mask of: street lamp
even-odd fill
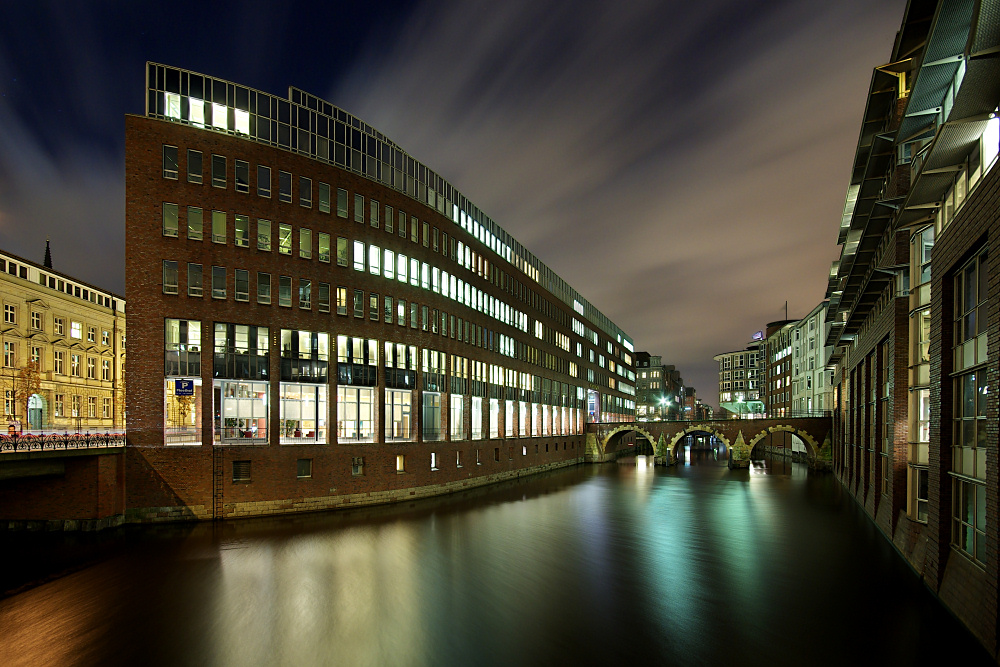
[[[659,401],[661,408],[665,408],[661,412],[661,418],[667,418],[669,415],[668,407],[670,403],[670,399],[665,396],[661,396]]]

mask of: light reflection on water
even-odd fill
[[[864,663],[922,664],[940,647],[970,647],[971,639],[930,597],[829,475],[816,475],[791,462],[759,462],[750,470],[729,470],[713,451],[690,451],[684,467],[658,468],[646,457],[552,473],[486,490],[397,507],[132,533],[120,546],[115,557],[0,602],[0,662],[6,665],[115,664],[189,665],[478,665],[625,664],[840,665],[857,663],[860,646],[847,639],[869,624],[874,604],[894,626],[868,635]],[[962,660],[990,664],[984,650],[973,650]]]

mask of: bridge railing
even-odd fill
[[[774,415],[767,413],[763,413],[763,417],[759,414],[754,416],[747,415],[741,416],[732,416],[727,419],[754,420],[759,420],[763,419],[772,420],[778,420],[788,418],[832,418],[832,411],[826,410],[790,410],[780,415]]]
[[[51,451],[122,447],[126,445],[126,438],[124,433],[66,433],[34,434],[30,433],[7,435],[0,435],[0,453],[9,453],[35,451]]]

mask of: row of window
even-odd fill
[[[195,74],[152,65],[149,77],[151,84],[147,112],[151,115],[238,135],[252,140],[282,147],[362,174],[408,195],[446,216],[538,283],[552,285],[566,303],[582,314],[586,311],[575,291],[488,219],[446,182],[423,165],[407,156],[378,132],[359,119],[353,119],[327,102],[293,89],[291,102],[221,81]],[[616,329],[619,344],[623,339],[615,326],[598,311],[592,314],[607,330]],[[206,101],[208,88],[225,92]],[[295,106],[307,99],[310,108]],[[623,342],[631,352],[631,344],[627,340]],[[475,217],[484,219],[481,225]]]
[[[441,310],[390,296],[341,286],[334,287],[321,281],[314,286],[311,279],[278,276],[278,297],[276,303],[281,307],[296,307],[311,311],[314,301],[319,313],[331,313],[331,297],[335,298],[337,314],[343,316],[351,314],[356,318],[406,326],[436,335],[444,336],[574,377],[579,375],[578,364],[544,352],[513,338]],[[200,298],[205,295],[204,266],[196,263],[187,263],[187,296]],[[227,268],[214,266],[211,270],[210,292],[214,299],[225,299],[229,296]],[[251,272],[237,268],[234,272],[235,301],[249,302],[251,298]],[[272,274],[257,271],[255,286],[257,304],[272,305]],[[163,260],[163,292],[176,295],[179,291],[179,270],[176,261]],[[605,386],[613,386],[617,380],[588,369],[588,378]],[[622,391],[635,391],[629,384],[621,383]],[[599,363],[605,363],[602,354]]]
[[[118,305],[115,299],[108,295],[95,290],[46,273],[40,269],[0,257],[0,271],[27,280],[37,280],[37,284],[56,290],[61,293],[91,302],[107,308],[117,309]]]
[[[54,394],[53,417],[62,418],[67,417],[80,418],[84,417],[92,419],[112,419],[112,397],[84,396],[72,393],[69,397],[69,413],[66,408],[67,404],[65,393]],[[4,391],[4,404],[5,416],[10,417],[20,414],[17,403],[14,391],[9,389]],[[98,409],[100,405],[100,416],[98,416]],[[84,408],[84,399],[87,399]]]
[[[988,251],[983,249],[956,272],[953,279],[954,293],[953,329],[954,333],[954,369],[962,372],[952,377],[954,401],[953,412],[952,463],[949,473],[952,477],[952,545],[983,565],[987,558],[985,535],[987,519],[986,510],[987,448],[987,403],[990,391],[987,374],[985,349],[977,349],[986,347],[988,284]]]
[[[69,337],[78,340],[84,340],[84,333],[86,329],[86,342],[97,344],[97,336],[98,328],[75,320],[69,320]],[[17,325],[19,321],[19,309],[17,305],[9,303],[4,303],[4,324]],[[45,318],[43,313],[35,310],[30,310],[30,330],[38,332],[45,332]],[[52,333],[61,336],[67,335],[66,318],[61,316],[52,316]],[[111,331],[107,329],[101,329],[100,345],[111,346]]]
[[[441,253],[455,261],[554,319],[565,328],[571,324],[568,314],[494,265],[481,253],[471,250],[470,246],[449,235],[426,222],[421,222],[414,216],[410,216],[410,239]],[[395,215],[392,207],[385,205],[385,216],[380,218],[381,207],[378,201],[369,199],[367,208],[364,195],[354,193],[353,198],[353,217],[356,222],[370,224],[373,228],[384,227],[388,233],[393,233]],[[510,248],[466,213],[454,206],[453,221],[507,261],[511,261]],[[331,213],[331,185],[318,181],[315,193],[312,178],[298,176],[298,202],[301,207],[312,208],[315,197],[320,213]],[[201,151],[187,149],[187,182],[199,184],[204,183],[204,160]],[[228,180],[228,157],[212,154],[211,159],[211,181],[213,186],[226,188]],[[179,178],[178,147],[163,145],[163,178],[175,179]],[[271,168],[265,165],[256,165],[256,189],[259,196],[270,198],[272,193]],[[237,192],[249,193],[250,189],[250,163],[237,159],[235,163],[235,185]],[[289,204],[293,201],[293,174],[278,169],[278,200]],[[336,188],[336,210],[339,217],[348,218],[349,193],[341,188]],[[397,229],[400,237],[407,237],[407,215],[399,210]],[[572,330],[585,329],[594,344],[598,345],[597,334],[574,319]],[[164,234],[176,236],[176,221],[171,235],[165,222]],[[582,304],[574,300],[574,308],[583,311]],[[608,352],[612,354],[613,344],[608,340]],[[631,363],[630,356],[625,352],[623,358],[629,357],[626,363]]]
[[[549,437],[582,433],[582,409],[508,400],[501,418],[501,400],[451,395],[445,405],[440,392],[421,391],[418,406],[412,405],[416,399],[413,391],[387,388],[381,392],[371,387],[339,386],[336,393],[335,416],[338,443],[414,441],[419,434],[424,442],[442,441],[447,434],[454,440],[512,437]],[[203,392],[201,378],[179,379],[166,378],[165,382],[164,435],[166,445],[201,445],[201,423],[198,418],[203,401],[210,395],[214,406],[214,441],[221,444],[244,444],[269,441],[271,428],[276,428],[280,444],[329,444],[327,424],[329,406],[327,386],[283,381],[277,384],[279,417],[277,422],[270,421],[268,396],[271,388],[267,381],[213,379],[211,395]],[[384,431],[381,439],[376,437],[376,409],[384,418]],[[444,410],[448,410],[449,428],[444,428]],[[384,395],[384,404],[378,406],[380,395]],[[466,430],[466,416],[472,431]]]
[[[94,380],[98,379],[98,360],[100,364],[100,380],[105,381],[112,381],[112,359],[102,358],[56,349],[52,353],[52,363],[51,370],[58,375],[68,375],[74,377],[84,377],[84,367],[86,371],[85,378]],[[19,368],[18,345],[17,341],[3,341],[3,365],[7,368]],[[43,347],[39,346],[30,346],[30,361],[36,364],[39,372],[49,371],[45,363]]]
[[[452,354],[450,392],[486,395],[487,383],[493,386],[533,392],[535,402],[569,405],[574,396],[578,402],[583,400],[583,389],[562,382]],[[266,327],[215,322],[213,376],[237,379],[267,379],[270,332]],[[330,353],[330,334],[322,332],[280,329],[280,356],[282,360],[282,379],[323,383],[328,382],[327,365]],[[394,373],[394,371],[417,371],[419,355],[425,390],[448,391],[443,378],[448,374],[448,355],[443,352],[384,340],[383,366],[387,375],[385,385],[392,387],[413,389],[416,377],[411,373]],[[201,321],[165,319],[165,375],[169,377],[196,377],[201,375],[202,342]],[[379,342],[375,339],[339,335],[336,339],[339,384],[371,386],[377,384],[377,367],[379,363]],[[286,361],[307,362],[286,365]]]
[[[529,319],[526,314],[441,269],[389,249],[358,241],[350,242],[346,237],[336,237],[336,265],[346,267],[350,265],[356,270],[430,290],[491,316],[499,321],[527,332]],[[190,205],[187,209],[187,222],[188,238],[199,240],[203,238],[204,211]],[[277,227],[277,252],[291,256],[296,235],[291,225],[279,223]],[[177,204],[163,203],[163,233],[167,236],[178,236],[179,210]],[[240,247],[249,247],[251,243],[251,222],[248,216],[235,215],[235,244]],[[536,336],[569,351],[569,337],[535,321]],[[272,247],[272,224],[270,220],[258,219],[256,225],[256,243],[258,250],[270,251]],[[211,236],[214,242],[226,244],[228,215],[221,211],[212,211],[212,225]],[[299,227],[297,236],[299,258],[311,259],[314,251],[313,230]],[[320,262],[331,262],[331,245],[334,239],[327,233],[320,231],[317,235],[316,254]],[[473,266],[476,259],[473,252]]]

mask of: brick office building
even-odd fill
[[[145,117],[126,117],[126,262],[130,308],[128,502],[133,518],[242,516],[388,501],[441,492],[582,460],[585,419],[634,419],[633,347],[628,336],[444,180],[369,125],[322,100],[292,88],[287,100],[198,74],[149,63]]]
[[[792,387],[793,369],[792,362],[793,346],[792,342],[794,329],[798,320],[782,320],[767,324],[765,331],[766,377],[766,402],[768,416],[777,417],[789,415],[792,404]]]
[[[835,387],[834,466],[837,475],[879,527],[940,597],[994,654],[997,648],[998,536],[997,382],[1000,334],[996,240],[1000,231],[1000,171],[995,167],[1000,146],[1000,61],[995,57],[1000,41],[996,13],[986,2],[910,2],[888,62],[874,69],[840,230],[841,258],[834,264],[827,296]]]

